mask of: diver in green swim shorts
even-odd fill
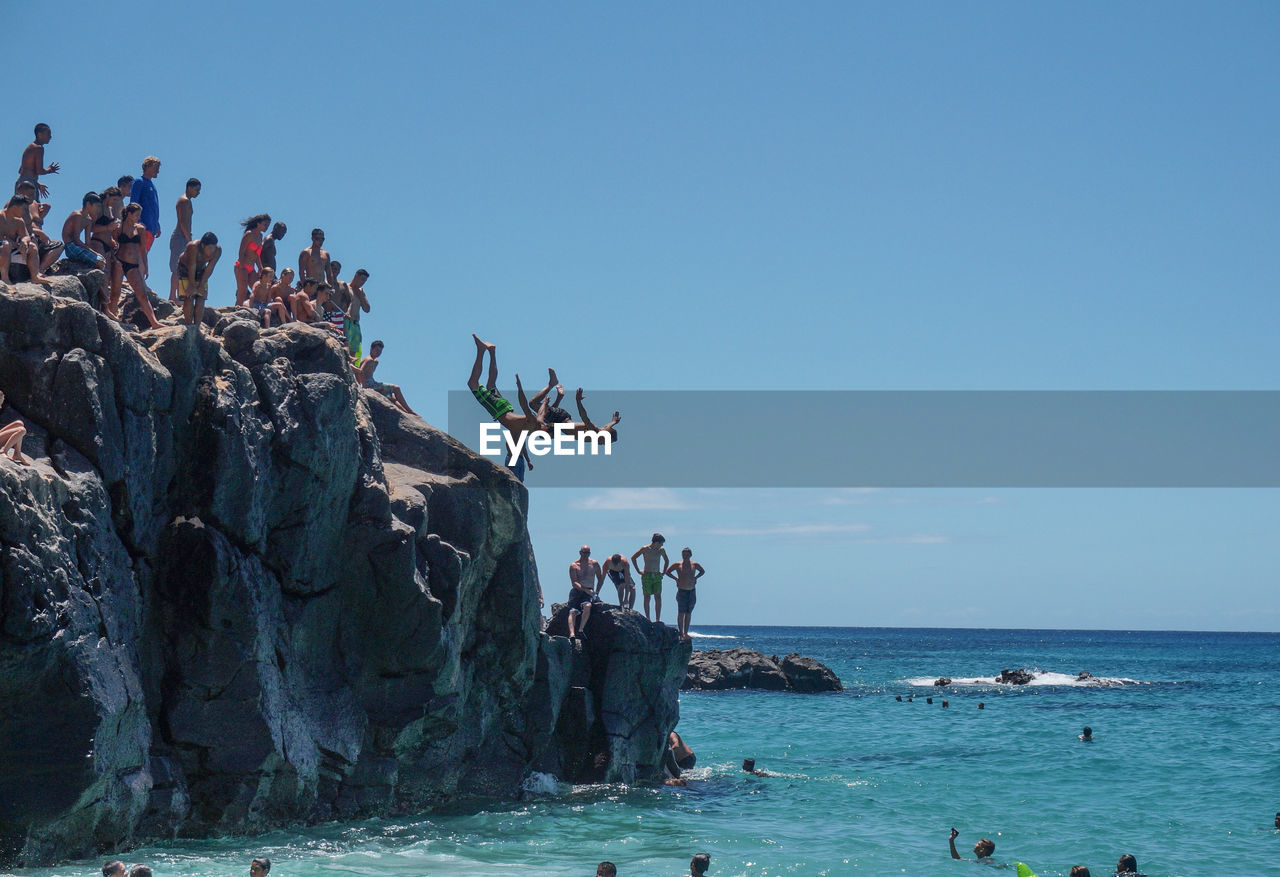
[[[549,392],[559,384],[554,370],[549,369],[549,380],[547,386],[534,395],[533,399],[526,399],[518,375],[516,380],[522,413],[516,413],[513,405],[497,390],[496,348],[494,344],[484,342],[473,334],[476,347],[476,357],[467,385],[475,397],[493,420],[515,435],[527,432],[546,431],[550,408],[547,403]],[[490,361],[486,384],[482,387],[479,380],[482,372],[486,351],[489,355]],[[523,481],[523,469],[528,457],[526,452],[517,463],[516,474]],[[565,415],[567,421],[567,414],[559,409],[553,409]]]
[[[664,548],[665,538],[659,533],[654,533],[650,544],[639,549],[630,558],[634,567],[638,558],[643,557],[642,575],[641,579],[644,608],[646,619],[660,622],[662,603],[661,594],[663,577],[670,567],[670,562]],[[651,595],[654,599],[655,616],[651,619],[649,609]]]

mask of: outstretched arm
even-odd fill
[[[961,857],[956,848],[955,841],[958,836],[958,831],[954,828],[952,828],[950,834],[949,840],[950,854],[953,859],[960,859]]]
[[[584,391],[581,387],[576,390],[575,400],[580,419],[583,426],[587,429],[593,431],[597,431],[597,427],[593,424],[583,405]]]

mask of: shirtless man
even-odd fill
[[[274,303],[279,303],[283,307],[292,320],[296,291],[293,286],[293,281],[295,274],[292,268],[285,267],[280,273],[279,281],[271,287],[270,294]]]
[[[14,193],[18,195],[18,185],[25,181],[29,182],[36,187],[37,193],[35,200],[39,201],[40,196],[48,196],[48,187],[38,181],[40,176],[59,173],[60,165],[55,162],[44,168],[44,148],[51,140],[51,127],[45,123],[38,123],[34,129],[34,140],[24,149],[15,186]]]
[[[568,603],[569,607],[568,627],[570,639],[578,638],[584,631],[590,616],[593,603],[599,603],[598,590],[604,577],[600,564],[590,557],[590,547],[585,545],[580,550],[578,559],[569,565],[569,576],[572,585]],[[581,622],[575,633],[575,623],[581,614]]]
[[[614,554],[607,559],[602,567],[607,576],[613,581],[618,594],[618,605],[622,608],[633,609],[635,597],[635,590],[634,581],[631,574],[631,566],[628,560],[620,554]]]
[[[326,267],[326,279],[331,288],[329,296],[334,305],[345,313],[350,306],[352,297],[349,284],[339,278],[339,274],[342,269],[342,265],[337,259],[331,259]]]
[[[677,584],[677,624],[680,638],[686,641],[690,640],[689,629],[692,611],[696,603],[696,583],[705,573],[704,567],[691,560],[692,550],[686,546],[682,551],[682,561],[670,566],[665,575],[674,579]]]
[[[176,269],[179,296],[183,303],[184,319],[187,325],[201,326],[207,294],[209,279],[222,253],[217,236],[212,232],[206,232],[199,240],[189,242],[178,259]]]
[[[311,245],[300,252],[298,264],[298,276],[300,280],[314,279],[319,283],[327,280],[327,270],[330,259],[329,253],[322,248],[325,237],[323,230],[319,228],[314,228],[311,233]]]
[[[44,277],[40,270],[39,250],[35,241],[30,235],[25,215],[31,202],[26,196],[14,195],[8,202],[0,216],[0,281],[10,282],[11,262],[14,256],[21,255],[25,260],[32,282],[51,287],[51,281]]]
[[[275,273],[273,269],[263,267],[261,275],[254,284],[250,293],[249,304],[262,321],[264,328],[271,328],[273,315],[275,316],[277,325],[290,321],[290,314],[281,301],[274,296],[274,290],[276,283]]]
[[[275,222],[271,232],[263,241],[260,259],[262,267],[271,267],[274,271],[277,267],[276,260],[276,243],[285,237],[287,230],[286,224],[282,222]],[[292,275],[292,269],[286,269]],[[283,278],[283,270],[280,274]]]
[[[346,310],[343,329],[347,336],[349,349],[353,356],[353,361],[359,366],[362,356],[362,338],[360,322],[360,311],[370,312],[370,305],[363,287],[369,276],[369,272],[362,268],[357,270],[350,283],[346,284],[351,300]],[[334,266],[341,266],[335,261]]]
[[[373,379],[373,375],[379,363],[379,359],[384,347],[383,342],[379,340],[372,343],[370,349],[370,354],[359,367],[356,371],[357,382],[367,390],[380,393],[388,398],[399,408],[409,414],[419,416],[409,407],[399,385],[382,383]]]
[[[81,209],[72,212],[64,222],[61,233],[66,249],[67,256],[73,260],[101,268],[105,265],[105,256],[90,248],[89,233],[95,221],[102,213],[102,198],[95,192],[89,192],[83,196]]]
[[[193,208],[192,200],[200,194],[201,182],[193,177],[187,181],[184,193],[176,202],[176,227],[170,238],[170,253],[171,285],[169,295],[170,301],[177,301],[178,278],[177,269],[178,261],[193,238],[192,228]]]
[[[48,270],[63,252],[64,243],[53,239],[44,231],[43,224],[51,208],[50,204],[37,202],[37,190],[35,184],[24,180],[17,184],[17,194],[25,196],[31,201],[24,215],[29,234],[38,246],[40,271]]]
[[[636,564],[637,558],[643,558],[642,579],[643,602],[646,619],[660,622],[662,603],[661,594],[663,577],[671,566],[664,547],[665,539],[660,533],[654,533],[650,544],[637,550],[630,558],[632,564]],[[656,613],[654,618],[650,619],[650,596],[654,598]]]
[[[108,214],[114,219],[118,220],[122,218],[123,212],[123,199],[127,199],[131,197],[133,185],[136,179],[131,175],[126,174],[119,177],[116,186],[122,198],[121,203],[112,211]]]
[[[304,282],[300,290],[293,297],[294,302],[293,309],[295,320],[308,324],[316,324],[318,320],[315,307],[312,301],[316,284],[314,278]]]
[[[523,413],[517,414],[509,401],[505,399],[497,389],[496,345],[483,341],[473,334],[476,350],[476,357],[467,384],[473,395],[493,419],[516,437],[524,433],[546,432],[547,419],[550,415],[546,403],[548,394],[559,382],[553,369],[549,369],[549,380],[547,386],[534,395],[533,399],[526,399],[518,375],[516,375],[519,402]],[[486,384],[482,387],[479,381],[486,353],[491,357]],[[526,462],[523,456],[511,467],[518,479],[522,480]]]

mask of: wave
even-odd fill
[[[696,631],[690,630],[689,635],[694,638],[717,639],[729,639],[731,640],[739,638],[737,636],[729,635],[721,635],[700,633]]]
[[[1081,676],[1075,673],[1071,674],[1033,669],[1029,669],[1032,679],[1026,686],[1033,687],[1051,686],[1058,687],[1117,687],[1131,685],[1142,685],[1151,683],[1124,677]],[[1001,682],[998,677],[951,677],[951,686],[985,686],[1022,687]],[[906,680],[908,685],[933,688],[938,675],[927,677],[916,677]]]

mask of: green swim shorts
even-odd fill
[[[655,595],[660,595],[662,590],[662,574],[655,572],[646,572],[642,574],[642,591],[644,596]]]
[[[513,405],[507,400],[496,389],[492,390],[482,386],[472,390],[475,397],[495,421],[499,421],[504,414],[513,412]]]

